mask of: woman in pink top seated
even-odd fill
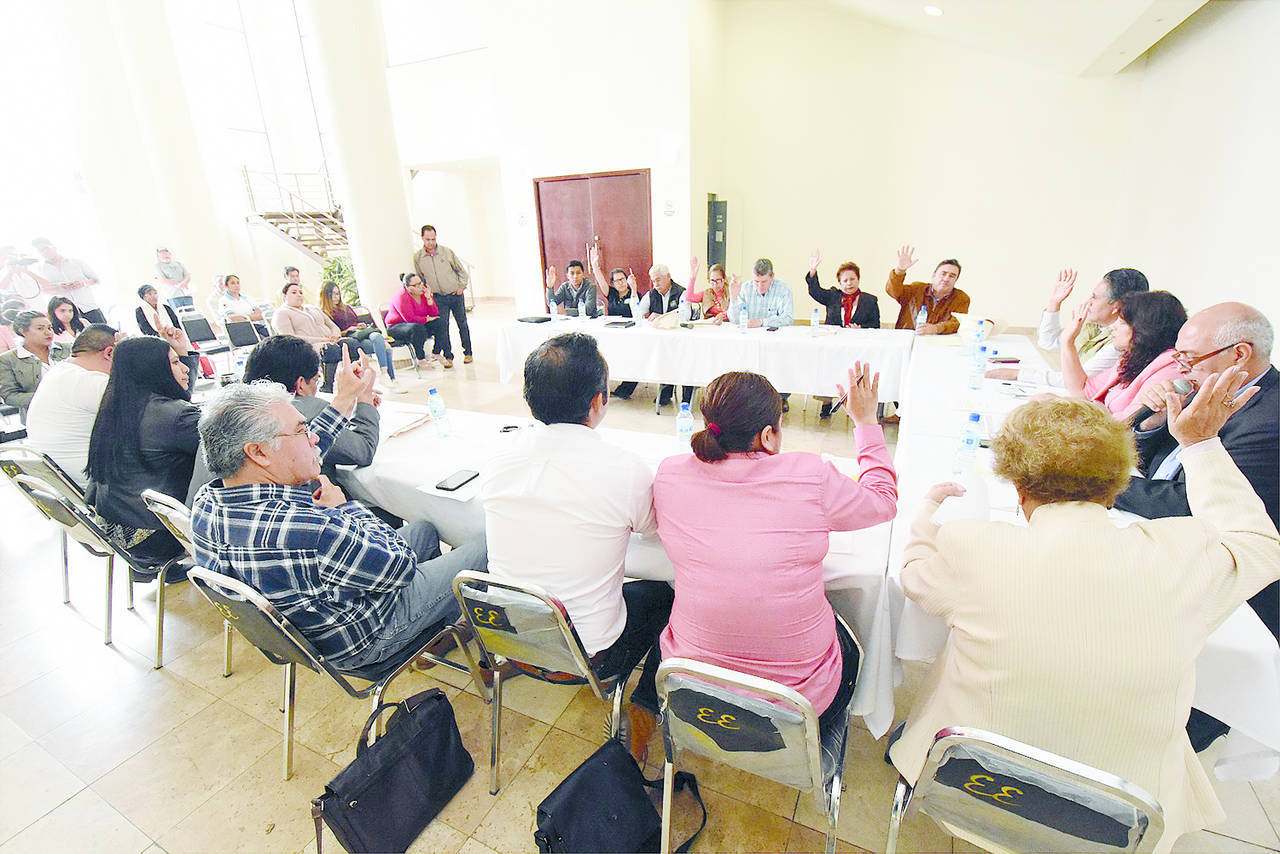
[[[392,299],[384,318],[388,332],[394,340],[411,343],[417,359],[426,361],[425,342],[429,337],[433,339],[432,358],[442,357],[444,346],[440,334],[444,324],[440,324],[439,310],[426,286],[416,272],[401,276],[403,287]]]
[[[767,379],[754,373],[734,372],[715,378],[704,390],[702,409],[707,428],[692,437],[693,454],[669,458],[660,464],[654,483],[654,506],[661,540],[674,565],[675,598],[670,621],[661,638],[662,655],[686,657],[780,682],[809,699],[825,728],[846,712],[858,665],[856,647],[838,624],[824,595],[823,568],[831,531],[860,530],[893,519],[897,507],[896,477],[876,413],[879,377],[859,362],[849,373],[850,390],[846,410],[855,423],[854,437],[861,476],[854,480],[812,453],[780,453],[782,398]]]
[[[731,283],[722,264],[713,264],[709,269],[709,287],[700,292],[694,290],[699,266],[697,257],[691,259],[691,272],[688,286],[684,295],[684,300],[689,303],[702,305],[702,319],[713,320],[718,324],[726,322],[728,308],[738,287],[736,279]]]
[[[1177,335],[1187,318],[1186,311],[1178,299],[1166,291],[1131,292],[1121,298],[1120,315],[1111,328],[1111,342],[1122,355],[1114,367],[1090,377],[1086,375],[1073,343],[1086,317],[1087,301],[1076,310],[1070,329],[1064,330],[1060,352],[1065,386],[1071,395],[1100,403],[1119,420],[1125,420],[1141,407],[1139,400],[1143,387],[1150,383],[1175,379],[1182,374],[1173,357]]]

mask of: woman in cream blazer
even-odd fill
[[[1185,410],[1170,399],[1171,431],[1180,442],[1192,517],[1157,519],[1118,529],[1106,510],[1126,484],[1135,453],[1129,430],[1091,402],[1065,399],[1026,404],[1011,414],[993,444],[997,474],[1014,481],[1028,526],[974,521],[935,526],[930,520],[940,500],[963,489],[951,483],[935,486],[913,524],[901,576],[906,595],[927,612],[945,619],[952,631],[890,756],[903,776],[915,783],[935,733],[946,726],[968,726],[990,730],[1121,776],[1152,793],[1163,806],[1167,828],[1157,851],[1168,851],[1180,835],[1224,820],[1222,809],[1185,733],[1195,685],[1195,661],[1208,637],[1243,601],[1280,575],[1280,538],[1262,503],[1216,438],[1223,424],[1257,389],[1237,393],[1245,378],[1234,368],[1210,378]]]

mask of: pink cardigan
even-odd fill
[[[388,327],[401,322],[422,323],[429,323],[439,315],[439,308],[433,301],[428,304],[426,296],[420,301],[415,300],[403,287],[392,299],[384,321]]]
[[[824,596],[823,561],[829,549],[829,532],[861,529],[891,520],[897,509],[896,477],[880,426],[860,426],[853,431],[861,475],[855,481],[813,453],[735,454],[718,463],[705,463],[690,454],[662,461],[652,488],[660,538],[674,565],[675,599],[670,621],[661,638],[662,655],[686,657],[774,680],[801,692],[821,715],[837,693],[842,662],[831,608]]]
[[[1174,379],[1181,375],[1181,369],[1173,359],[1174,350],[1170,349],[1160,354],[1129,384],[1121,384],[1118,378],[1119,364],[1090,378],[1085,385],[1083,394],[1086,398],[1102,404],[1119,420],[1125,420],[1140,408],[1138,397],[1144,386],[1148,383]]]

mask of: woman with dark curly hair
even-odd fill
[[[79,333],[84,331],[88,325],[79,309],[72,300],[66,297],[56,296],[51,299],[48,304],[47,312],[53,331],[55,344],[71,344]]]
[[[1064,382],[1069,394],[1099,403],[1119,419],[1124,419],[1140,408],[1139,397],[1144,386],[1150,383],[1175,379],[1180,375],[1180,369],[1173,357],[1177,336],[1187,317],[1186,311],[1178,299],[1166,291],[1128,293],[1122,298],[1119,315],[1111,327],[1111,342],[1121,355],[1115,366],[1091,377],[1087,376],[1073,342],[1088,314],[1088,300],[1073,315],[1071,327],[1063,331],[1060,348]]]

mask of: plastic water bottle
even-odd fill
[[[926,307],[922,305],[915,318],[915,329],[919,329],[928,322],[928,312]]]
[[[821,315],[821,310],[818,306],[813,308],[810,326],[810,336],[815,338],[818,334],[818,327],[820,326],[822,318]]]
[[[437,435],[443,438],[449,435],[449,427],[447,411],[443,397],[436,387],[429,388],[428,405],[432,420],[436,427]]]
[[[969,378],[969,389],[974,390],[981,389],[985,375],[985,372],[988,359],[988,354],[986,345],[980,345],[972,358],[972,363]]]
[[[578,317],[583,318],[587,318],[587,302],[585,298],[578,300]]]
[[[969,415],[964,428],[961,433],[954,461],[953,475],[959,477],[973,470],[980,445],[980,414],[975,412]]]
[[[246,363],[246,359],[242,351],[238,351],[235,360],[235,375],[237,379],[242,380],[244,375],[244,371]]]
[[[683,446],[688,446],[691,442],[692,437],[695,430],[694,418],[691,411],[690,403],[682,402],[678,413],[676,417],[676,434]]]
[[[744,301],[739,308],[738,324],[740,333],[746,333],[749,327],[749,313]]]

